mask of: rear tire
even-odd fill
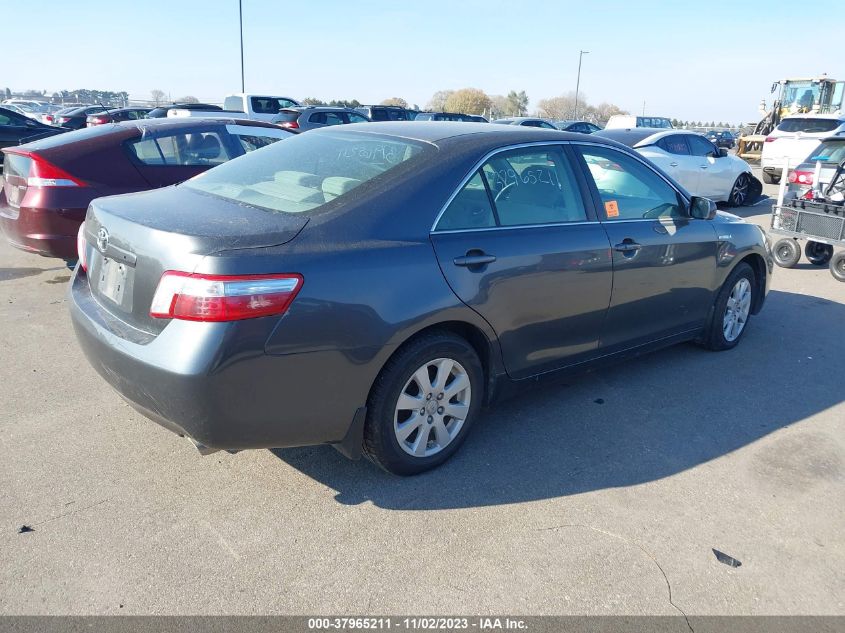
[[[772,250],[775,263],[779,266],[785,268],[792,268],[799,262],[801,255],[801,251],[800,246],[796,240],[791,238],[784,238],[776,242]]]
[[[832,246],[824,243],[812,241],[808,241],[805,246],[804,253],[807,260],[814,265],[819,266],[827,266],[833,255],[834,250]]]
[[[832,275],[835,279],[841,282],[845,282],[845,251],[840,251],[832,257],[829,263],[829,268]]]
[[[780,178],[764,171],[763,170],[762,175],[763,182],[767,184],[779,184]]]
[[[448,332],[436,331],[424,335],[408,343],[389,360],[376,379],[369,398],[363,445],[364,452],[377,466],[395,475],[415,475],[438,466],[450,458],[458,449],[468,434],[475,419],[479,414],[484,396],[484,372],[477,353],[466,340]]]
[[[701,344],[706,348],[713,351],[721,351],[731,349],[736,346],[747,329],[747,323],[751,315],[751,309],[754,304],[756,289],[757,291],[755,276],[751,266],[744,262],[737,265],[728,277],[720,290],[715,303],[712,318],[701,340]]]

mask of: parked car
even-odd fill
[[[225,96],[223,109],[217,108],[207,110],[200,108],[174,108],[167,113],[167,117],[211,117],[220,118],[236,116],[247,119],[256,120],[271,121],[282,109],[301,105],[297,101],[289,97],[269,96],[239,93]]]
[[[663,117],[624,115],[612,115],[603,129],[651,128],[668,129],[674,129],[670,119]]]
[[[98,113],[105,112],[106,108],[99,105],[90,105],[76,108],[61,114],[54,115],[54,124],[64,128],[76,130],[86,127],[88,115]]]
[[[42,114],[40,118],[41,122],[48,125],[59,126],[57,121],[58,117],[69,113],[74,110],[78,109],[83,106],[77,105],[59,108],[51,112]]]
[[[620,129],[602,130],[592,136],[608,138],[627,145],[654,163],[694,195],[706,197],[719,202],[726,202],[733,206],[740,206],[754,202],[762,191],[762,184],[753,177],[751,167],[741,158],[728,154],[727,150],[718,148],[701,134],[679,130],[637,128],[632,130]]]
[[[282,127],[288,129],[296,129],[302,132],[321,127],[355,123],[369,122],[368,118],[355,109],[342,107],[324,106],[295,106],[283,109],[270,121]]]
[[[791,168],[788,174],[788,183],[786,195],[789,198],[806,198],[813,188],[822,193],[832,179],[839,164],[845,161],[845,135],[828,137],[824,139],[798,164]],[[816,163],[821,163],[818,182],[815,182]]]
[[[163,118],[168,116],[169,111],[177,109],[199,110],[206,111],[222,111],[222,106],[200,103],[174,103],[171,104],[159,106],[152,109],[147,113],[146,118]]]
[[[227,164],[174,188],[94,200],[80,235],[80,263],[71,280],[70,307],[76,335],[91,365],[143,415],[195,441],[202,452],[331,443],[350,457],[364,453],[388,471],[406,476],[440,465],[456,451],[487,404],[500,394],[589,365],[692,339],[716,351],[734,347],[764,302],[773,266],[762,229],[731,214],[717,213],[713,201],[693,196],[632,150],[600,138],[514,126],[481,126],[466,123],[386,122],[315,130]]]
[[[524,117],[508,117],[491,121],[495,124],[504,124],[549,129],[558,129],[557,127],[548,121],[540,118]]]
[[[580,133],[590,134],[601,130],[601,127],[590,122],[573,120],[554,121],[554,126],[563,131],[575,132]]]
[[[459,113],[439,112],[421,112],[416,115],[415,121],[447,121],[470,122],[488,122],[484,118],[479,116]]]
[[[374,106],[361,106],[355,109],[365,116],[371,121],[386,121],[409,120],[414,120],[418,111],[408,109],[398,106],[372,105]]]
[[[715,145],[721,148],[732,149],[735,145],[735,138],[731,132],[726,130],[722,131],[711,130],[704,133],[704,136]]]
[[[66,131],[61,129],[43,124],[36,120],[13,111],[4,106],[0,106],[0,148],[14,146],[47,136],[51,136]]]
[[[778,183],[784,166],[788,158],[790,166],[797,164],[807,157],[809,153],[823,138],[845,133],[845,114],[819,114],[811,115],[806,114],[785,117],[766,138],[762,148],[761,163],[763,180],[767,183]]]
[[[289,137],[292,133],[266,123],[252,121],[180,120],[159,119],[130,121],[71,132],[18,147],[3,149],[5,184],[0,193],[0,227],[11,244],[21,249],[45,256],[76,260],[76,237],[88,206],[93,198],[166,186],[188,179],[214,166],[280,139]]]
[[[152,109],[150,108],[129,107],[120,109],[108,110],[95,114],[88,115],[87,120],[87,127],[91,127],[108,123],[115,123],[130,120],[144,119]]]
[[[38,120],[38,113],[33,110],[20,105],[9,103],[11,104],[3,104],[2,107],[15,113],[25,117],[34,119]]]

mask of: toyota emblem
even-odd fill
[[[96,239],[96,243],[98,248],[101,252],[105,253],[108,246],[109,235],[107,230],[104,228],[100,228],[97,234]]]

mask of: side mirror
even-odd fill
[[[726,157],[728,156],[728,152],[726,148],[719,148],[718,151],[718,157]]]
[[[691,200],[690,209],[690,215],[692,218],[706,220],[711,220],[716,217],[717,207],[715,202],[707,198],[697,196],[693,196]]]

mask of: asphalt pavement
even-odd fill
[[[776,269],[768,302],[736,350],[716,354],[686,344],[572,379],[565,385],[533,389],[488,411],[455,459],[434,472],[406,480],[389,476],[365,461],[349,462],[329,446],[200,456],[190,444],[132,411],[88,366],[74,340],[65,295],[69,272],[61,261],[29,255],[0,245],[0,614],[682,614],[845,614],[845,336],[845,285],[803,260],[795,270]],[[770,201],[735,211],[766,227]],[[738,568],[718,561],[714,548],[742,563]]]

